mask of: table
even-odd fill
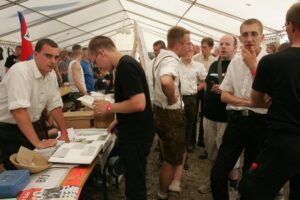
[[[103,180],[104,190],[103,195],[105,200],[107,199],[106,176],[105,172],[107,167],[107,162],[110,154],[115,144],[116,135],[112,135],[111,137],[95,159],[92,164],[88,165],[83,165],[77,166],[71,169],[66,175],[60,184],[59,183],[56,187],[68,188],[72,190],[71,192],[67,192],[68,195],[72,195],[72,191],[76,190],[72,196],[67,197],[68,200],[74,200],[78,199],[81,191],[88,178],[95,167],[98,163],[100,166]],[[40,200],[40,198],[36,198],[37,195],[34,193],[38,193],[41,195],[46,192],[42,192],[42,188],[32,188],[23,191],[18,195],[17,200],[32,200],[36,199]],[[55,191],[52,189],[54,193],[60,194],[61,191]],[[51,191],[47,193],[51,193]]]

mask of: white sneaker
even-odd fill
[[[199,186],[198,191],[199,192],[202,194],[206,194],[210,192],[211,192],[210,182],[208,182]]]
[[[229,200],[239,200],[240,198],[239,194],[237,190],[233,189],[230,188],[229,191]]]

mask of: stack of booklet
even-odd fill
[[[106,146],[110,144],[111,134],[107,133],[107,129],[92,128],[88,129],[67,129],[70,137],[70,143],[64,143],[59,146],[56,150],[50,157],[48,161],[50,162],[57,163],[81,164],[91,164],[95,158],[101,150],[106,148]]]

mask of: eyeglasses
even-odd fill
[[[97,65],[96,61],[98,56],[100,52],[98,51],[96,55],[94,60],[92,62],[94,67],[95,66]]]

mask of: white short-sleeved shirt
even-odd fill
[[[193,95],[197,93],[197,86],[198,80],[205,80],[206,76],[207,76],[207,72],[203,64],[196,62],[192,60],[191,63],[187,64],[184,64],[181,60],[180,65],[180,72],[181,90],[181,94],[184,95]]]
[[[249,69],[243,61],[243,59],[241,55],[236,55],[231,61],[229,65],[224,79],[220,87],[221,90],[224,91],[233,93],[234,96],[247,99],[250,99],[251,92],[253,80],[253,77]],[[240,107],[227,104],[226,110],[244,110],[248,109],[253,111],[257,113],[264,114],[267,112],[267,109],[257,108]],[[257,63],[266,53],[262,49],[257,57]]]
[[[30,118],[32,122],[38,121],[45,106],[49,112],[58,107],[62,107],[62,100],[60,94],[56,75],[53,70],[44,77],[43,77],[38,68],[34,60],[29,60],[31,61],[26,61],[17,63],[12,67],[4,77],[0,85],[0,122],[16,124],[16,122],[10,111],[20,108],[27,108]]]
[[[154,62],[155,60],[155,58],[151,60],[147,65],[145,71],[146,76],[149,89],[150,97],[151,101],[153,101],[154,100],[153,95],[153,70],[152,72]]]
[[[217,60],[214,56],[211,55],[207,58],[204,57],[203,54],[199,53],[195,55],[194,55],[192,59],[197,62],[198,62],[202,63],[207,71],[209,71],[209,69],[212,63]]]
[[[180,97],[178,85],[179,85],[179,65],[180,59],[173,51],[161,49],[160,53],[157,57],[154,66],[155,85],[153,93],[153,101],[154,105],[158,106],[164,109],[181,109],[183,108],[182,101]],[[175,95],[179,97],[176,103],[172,105],[168,105],[167,98],[163,92],[162,89],[160,78],[165,75],[169,75],[174,77],[175,91]]]

